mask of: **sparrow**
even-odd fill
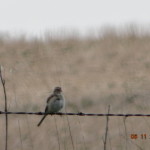
[[[55,87],[53,92],[47,99],[47,104],[45,109],[45,113],[54,113],[58,112],[63,108],[65,104],[65,100],[63,94],[62,96],[62,91],[61,87]],[[45,114],[42,118],[40,122],[39,122],[37,126],[40,126],[44,119],[46,118],[47,114]]]

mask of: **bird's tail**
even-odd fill
[[[39,122],[37,126],[39,127],[47,115],[44,115],[40,122]]]

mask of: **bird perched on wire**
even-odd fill
[[[47,99],[47,104],[45,109],[45,113],[55,113],[60,111],[64,106],[65,104],[65,100],[63,94],[62,96],[62,91],[61,87],[55,87],[53,92]],[[46,118],[47,114],[45,114],[41,120],[38,124],[37,126],[40,126],[44,119]]]

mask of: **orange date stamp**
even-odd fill
[[[144,139],[142,140],[146,139],[144,140],[149,139],[150,139],[150,135],[149,137],[148,135],[144,133],[145,134],[130,134],[130,138],[134,140],[139,139]]]

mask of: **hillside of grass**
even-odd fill
[[[119,35],[114,32],[110,32],[98,38],[80,38],[76,37],[60,38],[32,39],[28,40],[20,37],[16,39],[10,38],[5,38],[1,35],[0,42],[0,61],[6,82],[6,86],[8,98],[8,111],[31,111],[35,112],[44,111],[46,103],[46,99],[55,86],[61,86],[63,90],[66,101],[66,108],[68,112],[102,113],[106,113],[108,105],[110,105],[110,113],[150,113],[150,76],[150,35],[137,35],[134,33],[123,34]],[[21,116],[13,115],[9,117],[9,146],[13,149],[19,148],[20,149],[36,150],[41,149],[58,149],[58,139],[56,129],[56,125],[53,117],[47,117],[43,124],[39,129],[36,125],[42,116]],[[103,147],[103,140],[105,132],[105,117],[69,117],[72,135],[75,149],[88,149],[97,150]],[[150,120],[145,120],[145,118],[128,118],[126,124],[129,149],[137,149],[137,144],[142,148],[150,146],[148,140],[144,142],[140,139],[133,141],[129,138],[131,133],[149,133],[149,128]],[[124,129],[123,118],[117,118],[115,117],[110,119],[109,137],[111,143],[107,146],[117,150],[125,150],[126,141]],[[66,117],[62,117],[56,116],[56,122],[58,127],[61,149],[73,149],[67,121]],[[0,115],[0,149],[4,149],[5,139],[5,125],[4,116]],[[4,101],[2,87],[0,85],[0,110],[4,110]]]

